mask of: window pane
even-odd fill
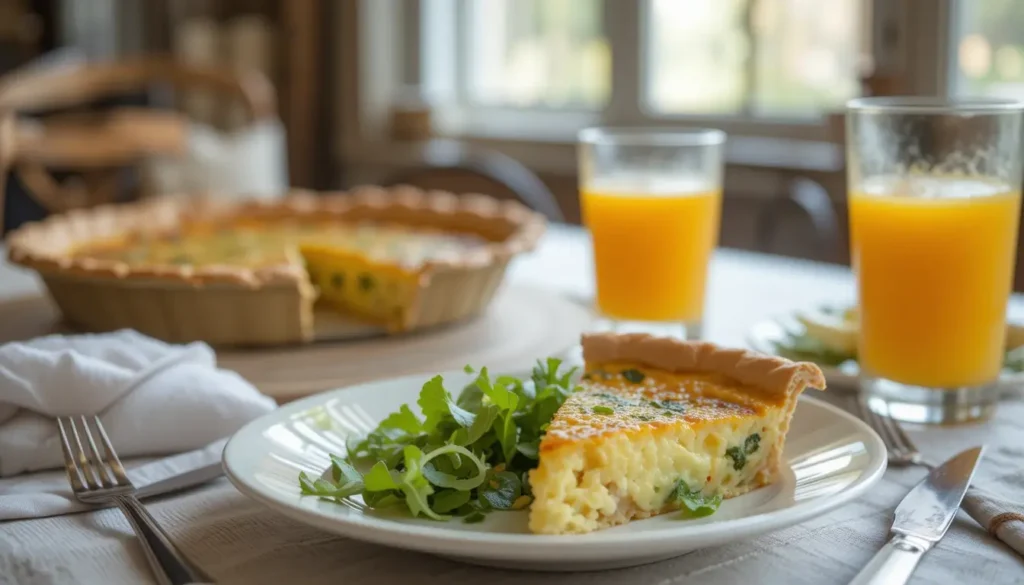
[[[607,102],[610,89],[610,56],[608,44],[602,33],[601,0],[474,0],[469,3],[467,89],[471,100],[479,103],[520,107],[576,107],[599,108]]]
[[[829,0],[827,7],[819,0],[757,0],[752,18],[755,52],[755,90],[751,106],[757,115],[798,116],[812,116],[841,105],[859,94],[859,66],[861,61],[863,0]]]
[[[654,110],[672,113],[735,113],[742,110],[748,86],[745,64],[748,58],[749,44],[744,25],[747,0],[652,0],[648,12],[647,32],[649,41],[648,52],[647,100]]]
[[[1019,0],[973,0],[969,2],[959,2],[958,24],[955,62],[957,66],[953,80],[955,93],[962,95],[989,95],[1024,99],[1024,3]]]
[[[827,9],[823,9],[820,0],[651,0],[648,13],[649,71],[647,82],[648,99],[654,110],[677,114],[748,113],[767,116],[816,116],[823,110],[840,105],[859,92],[858,72],[864,44],[862,20],[868,0],[829,0]]]

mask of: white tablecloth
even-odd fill
[[[541,574],[478,568],[420,554],[388,549],[340,538],[287,520],[242,496],[225,481],[181,495],[154,501],[149,507],[187,553],[220,583],[230,584],[431,585],[452,584],[665,585],[689,583],[724,584],[780,583],[817,585],[846,583],[884,542],[895,505],[925,473],[923,469],[890,469],[881,483],[861,500],[808,522],[760,538],[692,553],[670,561],[627,570],[577,574]],[[151,583],[141,552],[124,519],[115,509],[60,517],[0,524],[0,583],[60,584],[67,583]],[[722,251],[715,258],[710,283],[706,331],[709,338],[722,343],[743,344],[746,329],[756,321],[815,303],[851,299],[853,281],[847,269],[753,254]],[[997,416],[986,424],[910,431],[920,448],[939,461],[966,447],[985,441],[989,448],[975,483],[1011,500],[1024,501],[1024,400],[1002,403]],[[961,512],[941,544],[926,556],[911,583],[1003,584],[1024,583],[1024,561]],[[585,237],[576,229],[554,229],[537,254],[514,265],[511,279],[582,296],[590,295],[590,266]],[[38,291],[35,280],[0,263],[0,298]],[[1010,312],[1020,316],[1024,305],[1016,298]],[[847,397],[833,392],[832,401],[842,403]]]

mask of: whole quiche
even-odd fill
[[[546,227],[543,217],[515,201],[502,201],[482,195],[462,195],[404,187],[391,188],[365,187],[342,193],[294,192],[277,201],[231,201],[206,197],[173,197],[76,211],[24,226],[7,237],[10,261],[37,270],[67,321],[86,330],[133,329],[172,342],[200,340],[216,344],[261,345],[312,341],[314,335],[315,303],[397,333],[447,323],[480,314],[493,298],[511,258],[534,247]]]

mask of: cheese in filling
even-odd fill
[[[781,403],[750,388],[739,388],[727,378],[714,374],[672,374],[628,364],[602,364],[588,367],[582,390],[568,398],[553,420],[541,444],[540,464],[529,476],[535,499],[531,509],[530,530],[536,533],[558,534],[587,532],[678,509],[679,489],[710,498],[729,498],[773,482],[787,416]]]

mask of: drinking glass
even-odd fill
[[[596,307],[614,331],[641,330],[693,339],[701,337],[709,258],[718,241],[722,193],[724,132],[712,129],[588,128],[579,134],[580,197],[583,221],[591,233],[596,277]]]
[[[847,104],[847,156],[851,247],[859,300],[859,357],[862,391],[870,407],[904,421],[924,423],[960,422],[988,416],[999,398],[997,383],[1005,353],[1006,310],[1014,269],[1021,195],[1021,131],[1023,103],[985,98],[965,101],[922,98],[863,98]]]

